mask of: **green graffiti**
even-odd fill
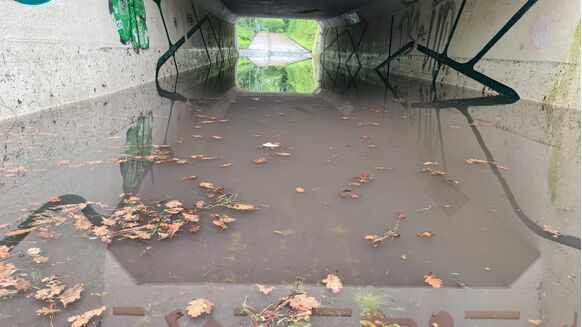
[[[123,178],[123,191],[127,194],[135,194],[139,189],[141,182],[151,167],[151,163],[147,160],[137,159],[152,155],[152,144],[153,116],[151,112],[148,115],[139,117],[135,125],[128,129],[126,135],[126,141],[127,149],[123,154],[128,158],[127,161],[120,164],[121,174]]]
[[[111,7],[117,30],[120,36],[120,41],[124,44],[132,42],[135,49],[149,49],[149,37],[147,27],[145,7],[144,6],[143,0],[111,0]]]

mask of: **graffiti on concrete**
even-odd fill
[[[128,44],[132,42],[135,49],[149,49],[149,38],[146,19],[146,14],[143,0],[110,0],[110,11],[114,18],[116,27],[120,37],[120,41],[124,44]]]

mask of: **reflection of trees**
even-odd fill
[[[123,152],[128,158],[126,162],[120,164],[121,173],[123,178],[123,191],[127,194],[135,194],[139,188],[143,179],[151,167],[151,163],[145,159],[137,159],[152,155],[152,140],[153,116],[151,112],[145,116],[139,116],[136,124],[130,127],[126,134],[126,140],[127,150]]]
[[[312,61],[308,60],[280,67],[259,67],[255,65],[246,58],[241,58],[239,63],[237,81],[238,86],[242,89],[254,92],[280,92],[311,93],[316,87],[316,82],[314,76]]]

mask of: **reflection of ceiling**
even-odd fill
[[[372,1],[373,0],[221,0],[231,11],[240,16],[273,17],[306,18],[312,18],[316,19],[323,18],[328,18],[340,15]]]

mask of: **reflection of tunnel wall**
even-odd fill
[[[236,55],[233,49],[235,16],[218,1],[204,0],[160,0],[161,14],[154,0],[144,0],[148,46],[137,46],[125,40],[126,45],[120,39],[122,33],[118,32],[119,18],[113,11],[120,2],[115,0],[108,1],[78,0],[61,0],[50,2],[41,6],[27,6],[14,1],[0,1],[0,10],[7,19],[0,21],[0,48],[4,50],[0,56],[0,109],[0,120],[90,98],[112,93],[154,80],[157,60],[169,47],[168,38],[174,43],[186,34],[197,22],[196,14],[200,20],[210,12],[212,24],[225,55]],[[189,70],[208,63],[201,32],[192,35],[176,53],[176,62],[180,71]],[[216,61],[217,43],[208,24],[201,29],[208,47]],[[177,73],[172,59],[160,71],[161,77]],[[161,12],[167,26],[167,35],[162,21]]]
[[[377,1],[356,11],[359,16],[369,20],[347,28],[334,25],[345,25],[345,20],[337,19],[324,20],[325,27],[322,31],[323,41],[319,48],[324,50],[322,60],[329,62],[347,64],[355,71],[360,64],[367,68],[375,68],[385,63],[381,68],[386,73],[388,59],[392,56],[389,64],[391,73],[432,79],[435,74],[437,81],[479,89],[483,88],[483,80],[476,81],[475,74],[467,74],[471,67],[466,66],[456,68],[446,62],[446,56],[459,63],[464,63],[475,57],[474,71],[491,79],[491,84],[500,83],[514,90],[522,98],[548,102],[559,105],[576,107],[579,100],[579,57],[580,27],[579,2],[570,0],[559,6],[550,1],[503,0],[489,1],[465,0],[423,0],[405,2],[396,6],[387,1],[383,6]],[[495,40],[494,35],[501,31],[499,40]],[[456,18],[459,24],[454,29]],[[439,59],[442,65],[439,69]]]

